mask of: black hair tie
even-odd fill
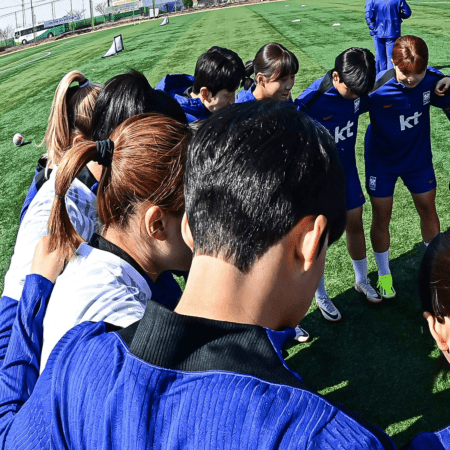
[[[113,155],[114,147],[114,142],[109,139],[105,140],[96,142],[97,148],[97,157],[96,161],[101,165],[108,168],[111,164]]]

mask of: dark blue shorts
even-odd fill
[[[369,196],[381,198],[393,196],[396,182],[399,177],[401,178],[409,191],[413,194],[418,194],[427,192],[435,189],[437,185],[434,169],[432,164],[430,164],[426,167],[413,172],[409,172],[401,174],[393,174],[386,170],[380,170],[380,168],[375,166],[368,167],[366,163],[366,186]]]
[[[365,198],[364,196],[356,167],[349,169],[345,170],[346,180],[346,208],[348,211],[356,208],[363,205],[365,202]]]

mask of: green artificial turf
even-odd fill
[[[294,98],[312,82],[333,67],[335,56],[348,47],[359,46],[374,49],[364,18],[364,0],[294,0],[249,5],[173,17],[168,27],[158,27],[159,20],[98,32],[58,41],[0,57],[0,120],[0,288],[12,254],[18,226],[19,211],[32,178],[36,161],[45,149],[30,145],[18,149],[11,142],[15,132],[22,132],[28,140],[39,143],[44,136],[54,91],[63,75],[73,69],[82,70],[91,80],[102,82],[130,68],[144,71],[153,87],[167,73],[185,72],[192,74],[199,55],[215,44],[236,50],[246,63],[262,45],[271,41],[282,43],[297,55],[301,66],[293,92]],[[353,289],[354,276],[344,237],[329,249],[326,266],[326,287],[344,317],[340,323],[326,323],[314,303],[302,324],[314,337],[311,343],[289,347],[288,364],[300,373],[306,383],[331,401],[344,404],[389,433],[399,447],[419,432],[436,430],[449,424],[450,380],[447,371],[435,378],[439,353],[422,319],[416,284],[416,276],[423,250],[418,217],[408,192],[400,180],[396,188],[391,226],[391,265],[398,299],[372,305]],[[403,34],[417,34],[427,41],[430,51],[430,64],[446,73],[450,72],[450,30],[447,25],[450,4],[417,2],[411,3],[414,15],[403,24]],[[441,110],[432,109],[432,140],[437,179],[437,208],[443,231],[450,226],[450,193],[447,186],[450,176],[450,125]],[[370,278],[376,283],[376,268],[369,237],[371,206],[366,203],[364,213]],[[360,177],[364,181],[363,136],[369,120],[367,114],[361,118],[356,152]],[[125,51],[114,57],[101,59],[117,33],[123,34]],[[42,59],[27,63],[38,56]],[[342,26],[331,27],[338,21]]]

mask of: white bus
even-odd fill
[[[15,44],[22,44],[24,45],[31,42],[36,38],[36,41],[52,37],[70,30],[68,24],[81,20],[81,14],[75,14],[71,16],[66,16],[62,18],[39,23],[35,25],[33,33],[33,27],[29,26],[15,29],[14,38]]]

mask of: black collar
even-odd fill
[[[225,322],[177,314],[151,301],[147,305],[143,318],[129,327],[118,332],[129,347],[131,353],[149,363],[163,368],[195,372],[202,371],[225,371],[250,375],[267,381],[305,388],[298,378],[285,368],[264,328],[257,326]]]
[[[192,86],[188,88],[184,91],[183,96],[184,97],[190,99],[192,98],[192,94],[191,96],[193,90],[193,86]]]
[[[129,264],[145,279],[147,278],[145,272],[135,260],[127,253],[119,247],[97,234],[95,232],[89,243],[90,246],[97,249],[111,253],[117,256]]]
[[[92,188],[97,182],[96,178],[94,176],[87,166],[85,166],[76,177],[79,181],[80,181],[90,190],[92,190]]]

